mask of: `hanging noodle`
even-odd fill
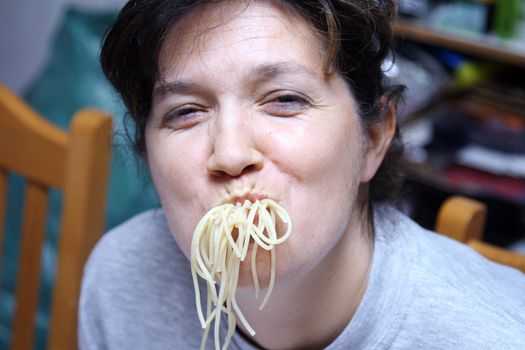
[[[235,293],[237,288],[240,267],[240,263],[245,260],[250,242],[254,242],[252,250],[251,264],[252,274],[256,298],[259,293],[259,282],[256,267],[257,248],[260,247],[270,252],[271,262],[270,279],[267,292],[260,306],[260,311],[266,304],[272,291],[275,281],[275,267],[276,259],[274,246],[283,242],[290,236],[292,226],[290,218],[286,211],[277,203],[270,199],[264,199],[253,203],[247,200],[242,204],[224,204],[213,208],[205,214],[196,227],[193,237],[191,249],[191,267],[196,299],[196,306],[199,319],[204,331],[201,346],[201,350],[205,348],[209,332],[214,321],[214,333],[215,349],[220,350],[220,330],[221,314],[225,313],[227,317],[228,329],[222,349],[226,350],[236,327],[236,315],[249,333],[253,336],[255,332],[245,318],[236,301]],[[203,278],[207,285],[207,298],[205,316],[201,305],[200,292],[197,276]],[[276,226],[276,218],[287,225],[287,230],[281,237],[277,237]],[[216,281],[220,281],[218,288]]]

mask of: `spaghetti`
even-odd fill
[[[271,262],[270,278],[268,289],[259,309],[263,309],[271,294],[275,281],[275,271],[276,259],[274,247],[283,242],[290,236],[292,226],[289,214],[277,203],[270,199],[261,199],[253,203],[247,200],[242,204],[224,204],[213,208],[205,214],[198,224],[193,235],[191,250],[191,267],[196,299],[197,314],[204,331],[201,346],[201,350],[205,348],[208,335],[213,323],[215,348],[220,350],[220,325],[222,312],[227,316],[228,328],[222,349],[227,349],[236,327],[236,315],[249,333],[253,336],[255,332],[245,318],[236,301],[235,293],[237,288],[240,266],[241,262],[245,260],[250,242],[254,242],[251,252],[251,268],[256,298],[259,293],[259,281],[256,268],[257,251],[259,247],[270,252]],[[200,291],[197,275],[206,280],[207,290],[207,297],[205,317],[203,311],[200,298]],[[287,225],[286,232],[279,237],[276,228],[277,219],[281,221]],[[220,281],[219,287],[215,284]]]

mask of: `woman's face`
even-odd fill
[[[146,140],[148,164],[171,229],[180,247],[188,257],[193,231],[200,218],[213,206],[242,197],[254,198],[269,197],[280,203],[290,214],[294,228],[291,238],[277,249],[278,279],[283,280],[306,273],[326,258],[346,234],[353,235],[357,195],[360,184],[371,179],[380,161],[370,147],[359,121],[355,100],[342,78],[338,74],[324,75],[323,43],[304,20],[286,12],[272,2],[223,2],[222,4],[206,7],[197,14],[189,16],[171,30],[162,48],[160,57],[161,79],[154,92],[154,105],[146,127]],[[258,271],[264,275],[267,268],[268,256],[259,253]]]

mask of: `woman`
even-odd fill
[[[205,213],[218,205],[270,199],[282,206],[292,219],[293,231],[288,240],[277,247],[276,280],[271,297],[263,310],[259,310],[260,300],[255,298],[249,259],[240,264],[239,281],[235,295],[240,308],[256,334],[251,337],[243,322],[238,322],[229,349],[367,349],[371,348],[516,349],[525,347],[525,278],[516,271],[490,263],[463,246],[424,230],[385,203],[398,186],[400,144],[396,132],[394,89],[384,86],[381,64],[391,50],[390,24],[396,10],[393,1],[258,1],[132,0],[125,6],[105,40],[101,57],[105,74],[119,92],[136,124],[136,144],[146,161],[163,208],[137,216],[106,235],[94,251],[86,268],[80,308],[80,344],[82,349],[199,349],[202,332],[197,314],[189,260],[194,229]],[[269,254],[259,254],[255,261],[262,289],[268,288],[271,270]],[[225,339],[228,325],[222,322],[221,339]]]

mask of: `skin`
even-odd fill
[[[162,78],[155,91],[153,108],[146,127],[146,141],[148,165],[174,237],[188,258],[193,231],[200,218],[212,207],[223,202],[225,189],[232,201],[236,194],[259,197],[269,197],[279,202],[290,214],[294,225],[292,237],[277,249],[277,280],[271,299],[263,311],[258,310],[261,299],[254,299],[249,259],[242,264],[237,299],[246,317],[257,333],[253,340],[260,346],[273,349],[316,348],[327,345],[339,334],[355,312],[365,288],[372,254],[371,229],[366,202],[367,184],[377,171],[394,133],[395,123],[392,108],[385,123],[365,132],[360,122],[355,100],[345,82],[337,73],[325,75],[322,41],[302,18],[288,12],[274,2],[250,2],[230,1],[202,8],[198,14],[190,15],[171,29],[162,48],[159,63]],[[269,255],[258,254],[257,267],[264,287],[269,272]]]

